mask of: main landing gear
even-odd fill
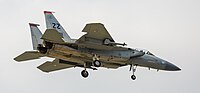
[[[101,62],[99,60],[100,56],[97,56],[95,53],[93,56],[93,66],[98,67],[100,67],[101,66]]]
[[[95,60],[94,59],[93,64],[95,67],[100,67],[101,66],[101,62],[99,60]]]
[[[97,56],[95,53],[93,56],[93,61],[91,65],[89,66],[93,65],[95,67],[100,67],[101,66],[101,62],[99,60],[100,56]],[[89,75],[88,71],[86,70],[87,66],[85,62],[84,65],[84,70],[81,71],[81,73],[82,77],[87,78]],[[90,67],[94,70],[98,70],[95,68],[94,68]]]
[[[135,73],[137,66],[138,65],[134,65],[134,67],[132,63],[130,66],[130,72],[132,69],[133,75],[131,75],[131,79],[134,80],[136,80],[136,77],[134,73]]]

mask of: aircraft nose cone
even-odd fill
[[[167,62],[165,66],[165,70],[172,71],[180,71],[181,69],[173,64],[172,64],[168,62]]]

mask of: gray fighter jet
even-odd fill
[[[125,43],[116,43],[108,32],[103,24],[99,23],[90,23],[85,26],[82,32],[86,33],[78,39],[71,39],[62,26],[55,17],[52,12],[44,11],[47,28],[43,35],[38,28],[38,24],[29,23],[30,27],[33,47],[33,51],[27,51],[13,59],[19,62],[35,59],[39,59],[41,57],[47,57],[56,58],[52,62],[48,61],[37,67],[44,72],[50,72],[69,68],[74,67],[79,67],[83,68],[81,75],[85,78],[87,78],[89,74],[87,69],[91,69],[96,70],[100,67],[116,69],[120,67],[130,65],[130,71],[134,71],[131,77],[134,81],[137,77],[133,74],[136,70],[137,66],[146,67],[150,69],[151,68],[159,70],[176,71],[182,70],[173,64],[158,57],[148,51],[140,50],[131,48],[127,48]]]

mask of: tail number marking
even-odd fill
[[[57,29],[55,28],[60,29],[61,29],[60,26],[60,24],[58,23],[51,23],[53,24],[53,28]]]

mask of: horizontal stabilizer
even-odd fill
[[[52,62],[50,62],[48,61],[37,67],[39,69],[43,71],[44,72],[50,72],[63,69],[74,67],[75,65],[66,64],[60,63],[59,64],[59,59],[56,59]]]
[[[35,59],[39,59],[39,58],[44,56],[40,53],[36,51],[28,51],[24,52],[24,53],[20,55],[13,59],[16,61],[20,62],[21,61],[25,61]]]
[[[43,40],[54,43],[64,43],[64,40],[61,38],[63,38],[59,32],[58,32],[54,29],[47,29],[43,35],[41,39],[45,39]]]

